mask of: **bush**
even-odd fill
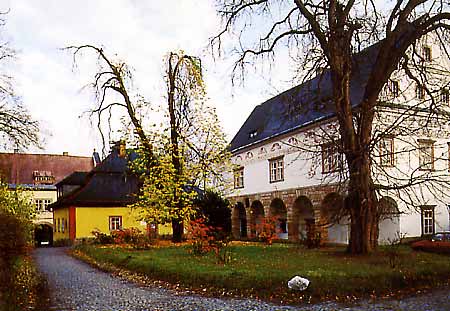
[[[0,211],[0,266],[6,265],[6,267],[10,268],[18,257],[27,253],[28,237],[28,231],[29,227],[26,221],[18,218],[12,214]]]
[[[203,218],[198,218],[198,219],[191,221],[188,227],[188,231],[191,242],[191,250],[193,254],[198,255],[202,255],[212,251],[215,255],[218,262],[222,264],[227,263],[231,261],[231,254],[228,248],[229,240],[230,242],[229,236],[224,235],[223,230],[219,227],[215,227],[206,225],[206,220]]]
[[[411,246],[414,250],[419,251],[423,251],[436,253],[445,254],[450,254],[450,242],[446,241],[437,241],[423,240],[421,241],[415,242],[411,244]]]
[[[267,244],[270,245],[273,243],[273,240],[277,239],[277,234],[276,230],[277,224],[277,218],[275,217],[266,217],[261,220],[261,223],[255,225],[255,229],[256,233],[258,239]]]
[[[114,242],[114,237],[110,235],[104,233],[98,230],[91,231],[94,236],[94,244],[99,244],[103,245],[108,244],[113,244]]]

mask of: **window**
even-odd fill
[[[244,168],[242,167],[234,171],[234,188],[236,189],[243,188],[244,186]]]
[[[448,89],[441,89],[441,94],[440,98],[442,103],[449,104],[450,102],[450,94]]]
[[[394,166],[394,140],[391,136],[386,138],[382,138],[380,141],[380,165],[383,166]]]
[[[271,183],[276,182],[283,181],[284,179],[284,161],[283,157],[279,157],[279,158],[269,160],[269,169],[270,181]]]
[[[249,133],[249,138],[255,138],[256,137],[258,133],[257,130],[254,130]]]
[[[109,219],[109,227],[110,231],[119,230],[122,228],[122,216],[110,216]]]
[[[419,140],[419,169],[422,170],[433,170],[434,168],[434,141],[430,140]]]
[[[422,85],[418,84],[417,86],[416,84],[416,98],[419,99],[423,100],[425,97],[425,89]]]
[[[61,232],[64,233],[65,231],[65,220],[63,217],[61,220]]]
[[[58,227],[57,231],[60,232],[61,232],[61,225],[59,217],[57,220],[57,229]]]
[[[337,171],[341,169],[342,167],[342,155],[343,154],[339,153],[338,147],[333,143],[328,144],[322,145],[322,173],[328,173]]]
[[[434,234],[434,206],[423,206],[421,209],[422,230],[422,235],[427,235]]]
[[[430,62],[432,59],[432,51],[431,47],[429,47],[425,46],[424,48],[423,46],[423,54],[422,56],[424,61],[426,62]]]
[[[49,199],[35,199],[34,202],[37,213],[38,212],[44,211],[48,210],[48,205],[49,205],[53,202]]]
[[[33,171],[33,179],[35,184],[52,184],[55,182],[55,178],[50,171]]]
[[[388,83],[388,89],[391,95],[395,97],[398,97],[399,95],[399,82],[394,80],[389,80]]]

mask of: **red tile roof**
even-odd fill
[[[0,177],[2,181],[11,184],[31,184],[35,183],[34,176],[52,176],[52,183],[58,182],[75,171],[89,171],[93,169],[93,162],[92,157],[73,156],[65,155],[41,154],[6,153],[5,153],[0,153]]]

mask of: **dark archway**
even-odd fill
[[[237,202],[233,209],[232,219],[233,233],[234,237],[239,239],[242,238],[247,238],[247,222],[246,211],[244,206],[242,202]]]
[[[312,233],[315,229],[315,221],[313,205],[309,198],[305,196],[299,196],[295,201],[293,206],[292,213],[292,218],[289,230],[290,230],[289,235],[291,240],[306,240],[308,233]]]
[[[42,246],[52,246],[53,244],[53,227],[47,224],[38,224],[35,226],[34,237],[35,241],[35,245],[39,247]]]
[[[328,235],[328,242],[332,243],[341,244],[347,244],[349,240],[349,232],[350,219],[348,214],[344,208],[344,198],[339,193],[333,192],[326,195],[321,204],[321,219],[322,225],[326,228]]]
[[[250,219],[251,237],[257,237],[258,233],[257,226],[261,223],[265,216],[263,204],[258,200],[257,200],[253,202],[252,203],[250,207]]]
[[[277,198],[273,199],[270,205],[269,212],[270,216],[276,218],[277,222],[276,228],[277,232],[278,238],[283,239],[287,239],[288,237],[287,218],[287,210],[283,200],[279,199],[280,198]]]

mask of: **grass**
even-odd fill
[[[140,251],[126,248],[85,245],[76,249],[99,263],[108,263],[120,268],[147,275],[154,279],[159,279],[175,284],[179,283],[191,288],[208,288],[209,293],[222,293],[229,292],[240,295],[272,300],[296,302],[335,299],[351,299],[355,297],[390,294],[399,290],[430,286],[446,283],[450,276],[450,261],[448,256],[411,251],[408,246],[400,247],[396,254],[396,264],[393,268],[389,259],[390,249],[382,249],[377,253],[366,256],[350,256],[345,253],[343,248],[331,248],[315,250],[308,250],[298,246],[289,244],[275,244],[271,246],[250,244],[245,245],[241,243],[230,246],[233,261],[224,265],[217,264],[216,258],[212,254],[197,256],[190,254],[188,246],[155,247],[148,250]],[[310,288],[301,293],[292,291],[287,288],[287,281],[296,275],[308,278],[311,282]]]

